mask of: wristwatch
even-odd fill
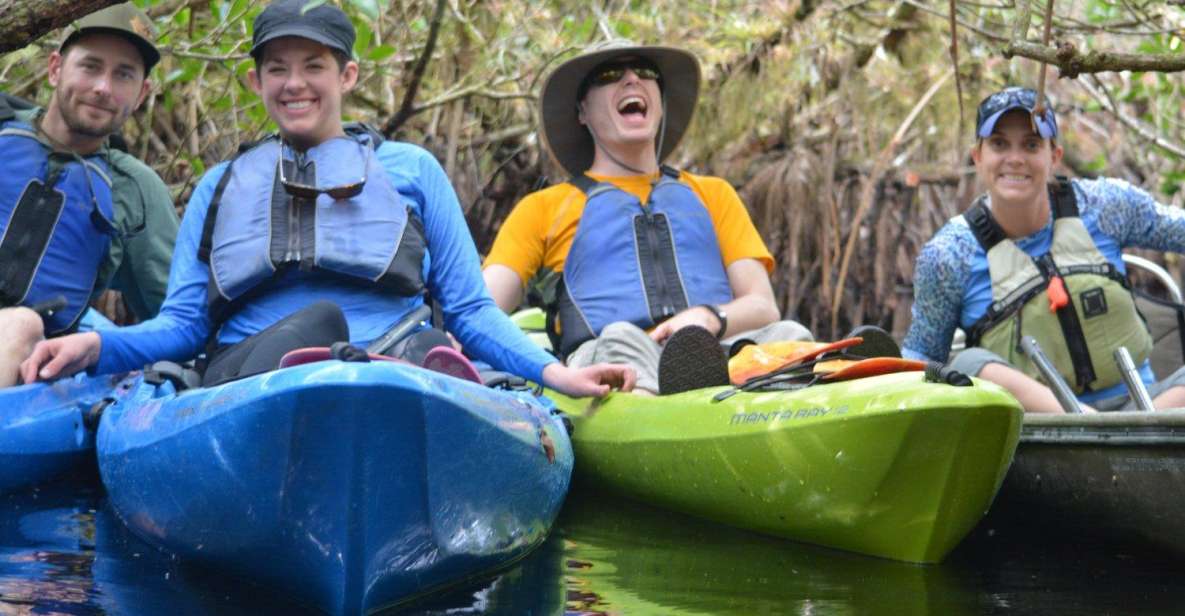
[[[699,306],[705,308],[717,318],[720,324],[720,328],[717,334],[717,339],[722,339],[727,329],[727,313],[717,305],[703,304]]]

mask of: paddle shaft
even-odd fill
[[[422,304],[394,325],[381,336],[373,341],[365,350],[369,353],[385,355],[401,340],[411,333],[421,322],[431,318],[432,310],[428,304]]]
[[[1040,348],[1035,339],[1030,336],[1023,336],[1020,343],[1021,349],[1036,366],[1061,406],[1067,413],[1076,414],[1083,413],[1080,403],[1063,378]]]

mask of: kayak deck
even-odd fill
[[[899,373],[791,391],[737,394],[718,404],[711,401],[718,388],[659,397],[616,394],[598,405],[557,397],[560,408],[573,414],[578,475],[653,504],[736,526],[783,537],[893,559],[917,562],[939,562],[983,516],[997,491],[1014,453],[1023,413],[1013,398],[997,387],[977,381],[972,388],[926,383],[920,373]]]
[[[115,510],[135,533],[187,562],[197,562],[269,586],[330,613],[353,614],[385,608],[502,567],[525,555],[544,539],[567,491],[572,465],[572,451],[563,425],[537,402],[413,367],[394,364],[327,361],[295,367],[211,388],[171,395],[171,387],[141,387],[130,403],[112,407],[103,417],[98,440],[100,470]]]

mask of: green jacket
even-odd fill
[[[104,145],[102,151],[112,172],[112,189],[116,225],[127,238],[113,238],[106,259],[100,269],[92,299],[108,288],[121,291],[130,308],[140,320],[150,318],[157,313],[165,297],[173,248],[179,227],[179,221],[167,186],[151,168],[131,155]],[[15,119],[34,125],[40,121],[41,109],[17,110]],[[142,224],[144,228],[136,234],[135,229]],[[46,140],[41,141],[47,148],[52,147]]]

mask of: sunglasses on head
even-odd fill
[[[661,75],[657,67],[653,63],[640,58],[607,62],[598,66],[591,71],[586,79],[586,86],[602,86],[615,83],[624,78],[627,70],[633,72],[639,79],[661,81]]]
[[[280,182],[286,193],[293,197],[314,200],[321,194],[325,194],[335,200],[343,200],[355,197],[361,193],[367,180],[367,170],[369,166],[372,148],[367,144],[359,144],[365,151],[365,161],[363,169],[363,174],[360,180],[356,182],[332,187],[323,188],[290,181],[285,177],[284,168],[283,146],[277,163]]]
[[[1011,109],[1022,108],[1032,112],[1036,106],[1037,96],[1035,91],[1029,88],[1009,87],[986,98],[980,103],[977,112],[976,125],[981,126],[987,118],[1005,109]],[[1041,120],[1049,125],[1056,133],[1056,120],[1053,114],[1051,105],[1046,99]]]

